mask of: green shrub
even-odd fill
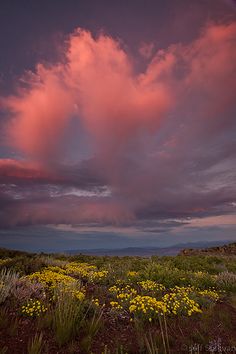
[[[191,279],[191,274],[182,270],[168,266],[164,266],[164,265],[157,263],[151,262],[143,269],[145,270],[141,271],[141,275],[140,276],[144,278],[142,279],[147,279],[156,281],[164,285],[168,288],[173,287],[176,285],[182,285],[184,286],[189,284]]]

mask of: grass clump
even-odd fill
[[[10,293],[11,289],[15,286],[16,280],[18,279],[18,275],[16,272],[9,269],[4,268],[0,270],[0,304],[4,303]]]
[[[66,344],[70,340],[77,334],[80,327],[80,322],[82,318],[83,308],[83,301],[81,301],[70,292],[66,291],[64,293],[63,288],[59,287],[55,289],[55,297],[56,299],[55,308],[52,314],[52,323],[55,334],[55,339],[59,346]]]
[[[43,338],[43,334],[41,333],[37,334],[36,332],[36,334],[29,342],[27,348],[27,354],[42,354],[43,352],[44,347]]]

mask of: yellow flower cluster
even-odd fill
[[[201,278],[205,276],[206,275],[207,275],[209,274],[201,271],[196,271],[198,272],[194,272],[194,274],[197,278]]]
[[[81,287],[80,283],[76,281],[72,278],[74,281],[75,282],[65,283],[60,283],[56,286],[53,289],[53,295],[51,298],[52,301],[54,301],[58,299],[63,298],[64,294],[69,295],[74,298],[80,301],[80,302],[84,301],[85,297],[85,288],[83,287]]]
[[[184,286],[180,287],[181,286],[176,286],[172,288],[170,288],[170,291],[173,292],[187,294],[194,293],[192,292],[196,291],[195,287],[190,285],[189,285],[185,287]]]
[[[78,276],[83,278],[87,278],[88,274],[92,271],[96,271],[96,266],[90,265],[87,263],[86,263],[71,262],[67,264],[65,268],[67,274]]]
[[[47,308],[38,300],[36,300],[30,299],[27,304],[21,307],[21,313],[27,316],[34,317],[39,317],[39,316],[47,311]]]
[[[71,283],[75,282],[75,279],[67,275],[61,274],[57,272],[55,272],[49,269],[44,269],[44,270],[40,272],[36,272],[31,274],[26,277],[31,280],[35,280],[47,287],[51,289],[55,288],[56,286],[60,284],[65,285],[71,284]]]
[[[121,301],[122,302],[126,302],[133,298],[133,297],[137,295],[137,290],[133,288],[129,285],[128,285],[121,287],[115,285],[111,287],[110,286],[109,291],[116,296],[116,299]]]
[[[110,286],[109,291],[115,296],[115,300],[117,301],[111,301],[110,304],[114,310],[122,310],[129,307],[130,301],[131,300],[137,295],[137,290],[128,285],[124,286],[119,286],[115,285],[111,287]]]
[[[105,307],[105,303],[100,303],[98,298],[93,298],[91,302],[92,302],[92,306],[93,304],[95,308],[101,308]]]
[[[85,295],[84,292],[83,292],[79,290],[72,292],[73,296],[78,300],[81,302],[85,299]]]
[[[211,300],[216,302],[218,301],[220,297],[218,293],[213,289],[208,289],[206,290],[198,291],[198,294],[201,296],[206,297]]]
[[[90,272],[90,274],[88,276],[89,281],[93,282],[97,282],[107,277],[108,273],[108,271],[104,270],[100,271],[96,271]]]
[[[108,271],[104,270],[98,271],[96,267],[97,266],[90,265],[87,263],[82,263],[72,262],[67,265],[66,264],[65,270],[66,274],[77,276],[88,280],[93,283],[93,282],[97,282],[107,277]]]
[[[111,301],[110,304],[111,305],[113,309],[118,310],[124,309],[122,308],[124,307],[120,305],[119,302],[115,301]]]
[[[167,308],[165,303],[163,301],[159,301],[155,298],[150,296],[144,296],[138,295],[130,301],[129,311],[135,315],[135,316],[140,317],[144,319],[148,319],[150,322],[158,316],[159,314],[162,315],[167,312]]]
[[[138,276],[139,274],[139,272],[135,271],[128,271],[127,273],[127,277],[130,278],[134,278]]]
[[[150,280],[146,280],[144,281],[138,282],[138,283],[142,289],[146,291],[157,292],[161,292],[165,290],[165,286],[163,284],[157,283],[154,281]]]
[[[66,274],[66,270],[58,266],[49,266],[48,265],[47,270],[51,270],[51,271],[63,274]]]
[[[101,306],[100,305],[99,300],[98,298],[94,298],[93,300],[92,298],[92,304],[96,306],[97,307]]]
[[[201,302],[200,299],[205,297],[213,301],[219,301],[219,294],[214,289],[202,290],[196,289],[195,287],[191,286],[184,287],[176,286],[167,291],[163,285],[150,280],[138,282],[142,292],[142,290],[152,292],[164,292],[166,293],[159,298],[154,297],[154,295],[150,296],[150,294],[146,295],[138,294],[136,289],[132,288],[128,285],[122,287],[117,285],[112,286],[109,290],[116,297],[115,301],[111,301],[110,304],[115,310],[129,310],[130,313],[142,318],[152,321],[157,315],[166,313],[168,315],[185,315],[190,316],[196,313],[202,313],[200,306]]]
[[[7,258],[3,259],[0,259],[0,266],[2,266],[6,264],[10,261],[11,261],[11,258]]]
[[[213,288],[202,290],[199,289],[194,287],[195,286],[182,287],[176,286],[170,290],[173,292],[177,292],[183,294],[183,295],[188,294],[189,296],[200,297],[205,297],[211,300],[216,302],[217,301],[220,299],[220,296],[218,292]]]
[[[172,291],[172,292],[165,294],[162,299],[166,305],[168,314],[181,315],[181,314],[190,316],[195,313],[200,313],[202,312],[199,305],[195,300],[191,299],[189,295],[191,294],[191,287],[175,287]]]

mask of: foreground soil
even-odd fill
[[[168,336],[170,344],[171,353],[209,353],[211,348],[213,353],[227,352],[236,353],[236,308],[226,300],[224,300],[197,317],[168,319]],[[47,329],[40,329],[43,334],[44,340],[44,354],[54,354],[87,353],[102,354],[105,347],[112,353],[117,353],[114,348],[123,347],[123,353],[137,354],[146,352],[142,350],[142,338],[141,333],[142,329],[138,328],[124,316],[120,316],[115,319],[105,308],[104,313],[104,324],[92,341],[92,346],[90,350],[84,349],[86,346],[85,340],[81,334],[70,344],[60,348],[56,344],[52,331]],[[20,316],[13,311],[8,313],[8,319],[7,323],[1,323],[0,338],[0,353],[23,354],[28,354],[27,347],[29,341],[39,330],[37,326],[37,320],[29,319]],[[151,324],[147,330],[160,336],[160,329],[158,324]],[[160,354],[163,353],[160,341]],[[4,347],[6,351],[2,351]]]

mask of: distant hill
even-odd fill
[[[178,254],[182,254],[182,251],[187,249],[192,250],[203,249],[211,247],[220,247],[231,241],[213,241],[211,242],[201,242],[191,243],[177,244],[172,246],[166,247],[133,247],[114,249],[107,249],[103,248],[99,249],[89,249],[73,250],[69,250],[65,251],[66,254],[73,255],[79,254],[99,256],[134,256],[149,257],[154,255],[161,256],[174,256]]]
[[[20,256],[26,256],[30,254],[27,252],[9,249],[4,248],[0,248],[0,258],[12,258]]]
[[[181,250],[179,254],[182,255],[190,256],[193,255],[224,255],[228,256],[232,255],[236,255],[236,241],[235,243],[231,243],[227,245],[218,246],[206,248],[202,248],[198,249],[188,248]]]
[[[157,256],[196,255],[236,255],[236,243],[232,243],[231,241],[212,241],[210,242],[204,242],[186,243],[178,244],[167,247],[132,247],[112,249],[98,248],[100,249],[85,249],[67,250],[63,252],[59,252],[61,254],[69,255],[79,255],[77,254],[96,256],[118,256],[120,257],[129,256],[150,257],[155,255]],[[54,251],[50,252],[43,252],[39,251],[34,253],[8,249],[0,248],[0,258],[10,258],[18,256],[26,256],[35,255],[39,253],[44,254],[54,254],[58,252]]]

